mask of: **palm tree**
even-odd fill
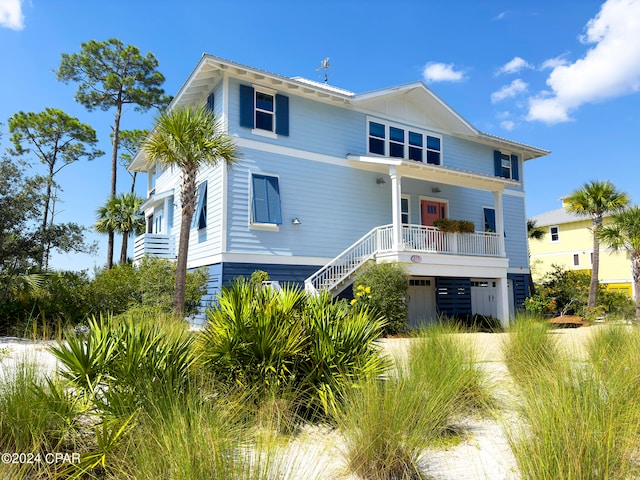
[[[528,219],[527,222],[527,228],[528,238],[531,239],[541,240],[545,234],[545,230],[537,226],[536,220]]]
[[[144,218],[141,212],[142,199],[133,193],[126,193],[110,197],[108,201],[98,209],[98,219],[95,225],[96,230],[101,233],[118,233],[122,234],[122,245],[120,257],[120,263],[123,264],[127,263],[128,240],[131,235],[138,234],[142,232],[144,228]],[[108,264],[107,269],[113,266]]]
[[[186,280],[186,270],[190,231],[197,193],[196,176],[200,165],[215,165],[222,161],[228,166],[235,165],[239,155],[231,137],[224,131],[213,113],[202,104],[201,106],[181,106],[165,111],[158,116],[154,129],[148,137],[143,147],[149,164],[158,163],[164,166],[176,165],[181,171],[182,176],[181,201],[181,224],[176,269],[176,280],[174,298],[174,312],[181,317],[184,313],[184,307]]]
[[[117,228],[117,201],[116,196],[111,196],[106,203],[100,206],[97,211],[97,220],[94,226],[95,230],[99,233],[107,234],[112,237]],[[110,253],[107,257],[107,263],[106,268],[110,270],[113,266],[113,259]]]
[[[634,206],[613,215],[611,224],[602,227],[599,233],[599,237],[602,242],[610,247],[615,251],[625,250],[629,253],[634,287],[634,293],[636,305],[636,322],[640,323],[640,206]]]
[[[594,180],[584,184],[582,188],[576,190],[565,198],[566,209],[581,216],[590,217],[592,221],[593,245],[593,255],[590,288],[588,302],[588,307],[595,307],[598,284],[599,268],[599,233],[602,226],[603,216],[618,212],[627,206],[630,200],[627,194],[619,190],[609,181],[598,181]]]

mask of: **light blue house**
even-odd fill
[[[401,262],[410,274],[409,295],[410,322],[416,322],[439,315],[493,315],[504,323],[527,296],[529,272],[525,207],[524,162],[548,154],[544,150],[479,132],[419,81],[361,94],[305,79],[285,77],[205,54],[175,97],[172,105],[207,103],[233,137],[242,155],[240,163],[230,170],[223,166],[202,169],[198,176],[199,192],[190,237],[188,268],[208,267],[210,273],[208,301],[230,279],[259,269],[268,272],[272,280],[303,283],[309,291],[328,290],[336,294],[348,287],[354,276],[366,262]],[[140,153],[129,168],[149,173],[148,196],[143,206],[147,220],[147,233],[136,239],[134,257],[153,255],[174,258],[180,225],[180,173],[149,165]],[[446,218],[473,221],[476,233],[443,233],[433,226],[435,219]]]

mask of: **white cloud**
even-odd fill
[[[529,100],[528,120],[537,120],[552,124],[571,120],[570,113],[585,103],[593,103],[635,92],[640,91],[640,0],[607,0],[602,6],[600,12],[586,24],[585,34],[580,39],[585,43],[594,45],[583,57],[571,64],[554,66],[546,82],[551,89],[550,94],[537,95]]]
[[[498,69],[497,74],[512,73],[516,73],[525,68],[531,69],[534,67],[526,61],[520,57],[517,56]]]
[[[569,63],[567,59],[562,55],[556,57],[545,60],[540,67],[540,70],[552,69],[557,67],[566,65]]]
[[[491,94],[491,103],[497,103],[506,99],[514,97],[523,92],[527,91],[528,84],[520,79],[516,79],[509,84],[504,86],[499,90]]]
[[[21,7],[22,0],[0,0],[0,27],[9,28],[15,30],[22,30],[24,27],[24,18]]]
[[[514,126],[515,128],[515,124],[513,121],[509,120],[505,120],[500,123],[501,127],[506,130],[509,131],[513,130]]]
[[[502,11],[493,19],[496,20],[502,20],[506,17],[508,12],[506,11]]]
[[[457,82],[464,79],[464,73],[459,70],[455,70],[454,65],[434,62],[430,62],[425,65],[423,72],[424,80],[430,83],[434,82],[447,81]]]

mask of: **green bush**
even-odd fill
[[[369,266],[356,278],[353,284],[354,304],[372,308],[384,317],[386,321],[385,334],[397,334],[407,330],[408,322],[407,316],[408,310],[406,299],[409,279],[404,269],[398,263],[381,263]]]
[[[475,233],[475,225],[472,221],[443,218],[444,219],[438,219],[434,221],[433,225],[440,230],[444,232],[451,233]]]
[[[173,310],[173,296],[175,284],[175,262],[165,259],[145,257],[136,268],[128,264],[114,266],[111,270],[104,269],[97,271],[91,286],[91,294],[92,314],[109,313],[115,315],[121,314],[134,307],[145,307],[156,308],[160,311],[169,313]],[[198,269],[187,273],[185,311],[187,315],[195,313],[198,307],[206,285],[207,275],[205,269]]]
[[[385,363],[372,345],[382,332],[383,322],[375,318],[365,309],[352,309],[343,301],[335,302],[327,295],[309,297],[297,288],[285,285],[279,291],[269,288],[255,288],[247,279],[239,278],[229,287],[224,288],[218,298],[218,306],[207,311],[208,322],[198,341],[202,365],[224,384],[254,388],[259,396],[287,393],[296,397],[295,405],[303,415],[326,414],[335,406],[345,386],[351,385],[365,373],[375,374],[383,371]]]

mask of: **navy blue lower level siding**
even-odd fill
[[[447,277],[436,277],[436,300],[437,310],[439,314],[452,317],[457,316],[469,316],[472,314],[471,293],[471,282],[470,278]]]

